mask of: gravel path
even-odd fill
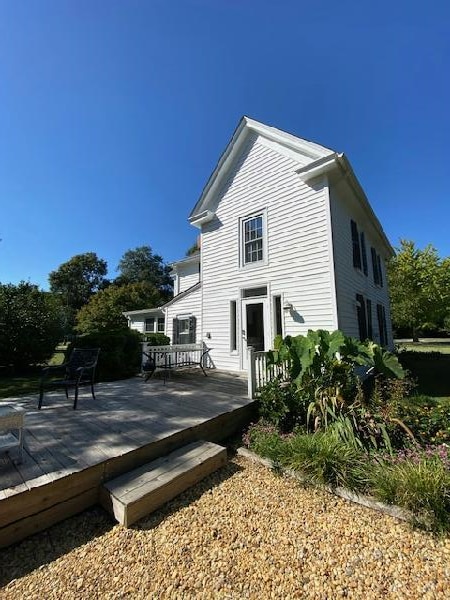
[[[304,489],[295,481],[276,476],[266,468],[241,458],[237,458],[225,468],[196,486],[129,530],[113,524],[100,508],[88,511],[0,553],[1,600],[13,599],[178,598],[256,598],[315,598],[319,599],[352,598],[433,599],[448,598],[450,587],[450,539],[437,540],[389,517],[349,503],[319,490]]]

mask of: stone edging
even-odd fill
[[[339,487],[335,488],[328,485],[317,485],[317,487],[339,497],[357,504],[388,515],[400,520],[411,522],[413,516],[411,512],[396,505],[388,505],[378,501],[372,497],[360,495],[345,488]],[[236,450],[238,455],[263,465],[272,470],[275,466],[274,461],[259,456],[243,447],[240,447]],[[282,467],[281,472],[286,475],[295,479],[303,483],[306,481],[304,477],[296,471]]]

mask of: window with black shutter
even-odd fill
[[[362,258],[362,263],[363,271],[366,276],[368,275],[368,271],[367,256],[366,250],[365,237],[364,232],[361,232],[360,237],[360,242]]]
[[[366,309],[364,298],[361,294],[356,294],[357,318],[358,321],[359,337],[361,341],[365,341],[368,336],[367,332]]]
[[[372,303],[370,299],[366,299],[366,305],[367,327],[367,335],[368,339],[372,340],[373,338],[372,314]]]
[[[380,344],[383,346],[387,345],[388,340],[387,339],[387,332],[386,315],[385,308],[382,304],[377,304],[377,316],[379,332]]]
[[[362,264],[361,261],[361,256],[360,239],[357,227],[355,221],[351,220],[351,230],[353,250],[353,266],[356,268],[361,269]]]
[[[383,286],[383,279],[381,263],[381,259],[380,255],[377,255],[378,276],[378,282],[380,286]]]
[[[373,278],[375,284],[378,284],[378,266],[376,253],[375,249],[371,246],[371,258],[372,262]]]

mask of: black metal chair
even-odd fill
[[[41,409],[44,393],[48,388],[64,388],[67,399],[69,398],[68,389],[75,388],[75,395],[73,409],[77,408],[78,395],[79,387],[83,385],[90,385],[93,399],[95,400],[94,385],[95,370],[97,365],[100,348],[74,348],[68,361],[60,365],[47,367],[43,369],[40,385],[40,391],[38,409]],[[58,371],[64,373],[63,379],[52,379],[52,375],[57,373]]]

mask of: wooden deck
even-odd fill
[[[255,404],[246,397],[247,381],[236,376],[213,373],[206,378],[199,372],[191,373],[176,374],[164,384],[157,379],[146,382],[139,378],[97,385],[95,402],[87,389],[81,392],[77,411],[73,411],[71,400],[67,401],[63,391],[47,393],[41,411],[37,411],[37,397],[5,400],[26,408],[25,427],[25,448],[23,464],[15,464],[15,453],[0,455],[0,547],[6,546],[84,509],[98,501],[99,490],[102,483],[195,440],[221,441],[252,419]]]

